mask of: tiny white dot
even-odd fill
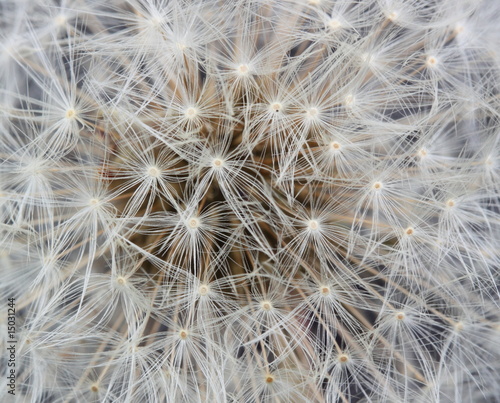
[[[185,112],[185,116],[189,119],[193,119],[197,116],[198,112],[196,108],[192,107],[188,107]]]
[[[318,117],[319,113],[318,109],[314,107],[307,110],[307,116],[312,119],[314,119]]]
[[[219,158],[215,158],[212,162],[213,167],[218,168],[219,168],[223,167],[224,163],[224,161],[223,160]]]
[[[310,230],[315,231],[319,229],[319,224],[317,220],[311,220],[308,222],[308,226]]]
[[[188,220],[188,226],[193,229],[195,229],[199,227],[200,226],[200,222],[199,218],[193,217]]]
[[[71,108],[66,111],[65,117],[70,120],[76,118],[77,114],[75,109]]]
[[[244,76],[248,74],[249,73],[249,69],[248,65],[244,64],[242,64],[238,66],[237,71],[239,75]]]
[[[354,96],[351,94],[350,94],[346,96],[344,102],[346,106],[352,106],[354,104],[355,100]]]
[[[276,112],[280,112],[282,110],[283,106],[282,104],[278,102],[275,102],[270,105],[270,107],[271,111]]]
[[[398,17],[398,13],[395,11],[391,11],[393,12],[388,13],[387,18],[391,21],[393,21],[397,19]]]
[[[339,151],[341,149],[341,145],[337,141],[333,141],[330,145],[331,149],[334,151]]]
[[[198,292],[201,296],[205,296],[207,295],[209,291],[209,287],[207,285],[203,284],[199,286]]]
[[[261,308],[266,311],[270,311],[272,309],[272,305],[270,301],[269,301],[266,300],[261,302]]]
[[[426,66],[430,68],[432,68],[436,66],[438,62],[437,58],[433,56],[428,56],[426,60]]]
[[[126,279],[124,277],[120,276],[116,278],[116,283],[117,281],[118,285],[122,286],[126,284]]]
[[[332,19],[328,22],[328,26],[333,30],[337,30],[342,27],[342,26],[341,22],[337,19]]]
[[[156,178],[160,176],[161,172],[157,167],[153,166],[148,168],[147,172],[150,177]]]

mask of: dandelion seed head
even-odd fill
[[[0,213],[0,293],[17,298],[16,321],[24,350],[16,360],[22,396],[56,402],[111,400],[128,401],[208,401],[315,402],[495,400],[500,393],[496,375],[500,370],[498,259],[500,224],[498,154],[500,3],[463,0],[296,0],[276,1],[154,0],[66,1],[44,11],[41,1],[10,1],[2,10],[2,30],[8,34],[0,40],[0,130]],[[3,309],[0,321],[5,326],[8,314]]]

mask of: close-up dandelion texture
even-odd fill
[[[499,403],[500,391],[500,0],[0,0],[0,346],[1,402],[62,403],[350,403]]]

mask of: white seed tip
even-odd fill
[[[337,19],[330,19],[328,23],[329,28],[333,30],[337,30],[342,27],[342,26],[341,22]]]
[[[188,226],[193,229],[195,229],[199,227],[200,226],[200,222],[199,218],[195,217],[193,217],[188,220]]]
[[[310,118],[316,118],[319,114],[319,113],[318,109],[313,107],[307,110],[307,116]]]
[[[188,107],[185,112],[185,116],[189,119],[191,119],[195,118],[198,113],[197,109],[193,107]]]
[[[323,285],[319,287],[319,290],[321,294],[325,296],[330,294],[331,291],[329,286]]]
[[[183,340],[187,339],[188,335],[188,331],[184,329],[181,329],[179,332],[179,337]]]
[[[55,18],[55,22],[57,26],[62,26],[66,24],[67,20],[67,18],[63,15],[59,15]]]
[[[91,206],[95,206],[99,204],[99,199],[95,198],[93,198],[89,200],[89,205]]]
[[[388,13],[387,18],[388,20],[393,21],[397,19],[398,17],[398,13],[395,11],[391,11],[393,12]]]
[[[266,311],[270,311],[272,309],[272,305],[270,301],[266,300],[264,301],[262,301],[260,305],[261,305],[262,310]]]
[[[341,148],[341,144],[336,141],[332,141],[334,142],[330,143],[330,146],[333,151],[339,151]]]
[[[409,227],[405,230],[405,234],[409,236],[413,235],[414,233],[414,228],[410,227]]]
[[[310,220],[308,223],[308,225],[309,229],[314,231],[319,229],[319,224],[317,220]]]
[[[283,106],[282,104],[278,102],[275,102],[270,105],[270,107],[271,111],[276,112],[278,112],[282,110]]]
[[[218,168],[220,168],[224,165],[224,161],[223,160],[219,158],[215,158],[212,162],[213,167]]]
[[[76,116],[77,115],[75,109],[72,108],[67,110],[65,115],[66,119],[74,119]]]
[[[456,204],[454,200],[452,199],[450,199],[446,201],[446,206],[449,208],[453,208],[455,205]]]
[[[344,102],[346,106],[352,106],[354,104],[355,100],[354,96],[351,94],[350,94],[346,96]]]
[[[120,276],[116,278],[116,283],[121,286],[124,286],[126,283],[126,279],[122,276]]]
[[[404,320],[406,316],[404,312],[397,312],[395,315],[396,319],[399,321],[400,321]]]
[[[207,295],[209,291],[209,287],[207,285],[203,284],[204,285],[200,285],[199,289],[198,287],[198,292],[201,296],[205,296]]]
[[[239,75],[244,76],[248,74],[249,73],[249,69],[248,65],[244,64],[242,64],[238,66],[237,71]]]
[[[426,60],[426,66],[430,68],[435,67],[437,65],[438,61],[436,57],[432,56],[428,56]]]
[[[383,186],[382,182],[378,181],[374,183],[373,182],[372,188],[375,190],[380,190],[384,187]]]
[[[159,177],[161,172],[157,167],[153,166],[148,168],[147,173],[150,177],[156,178]]]
[[[338,361],[343,364],[348,362],[349,360],[349,358],[347,354],[340,354],[338,357]]]

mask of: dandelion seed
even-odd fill
[[[199,218],[195,217],[193,217],[188,220],[188,225],[191,229],[195,229],[199,227],[201,223]]]
[[[219,158],[215,158],[212,162],[213,167],[217,169],[219,169],[223,167],[224,165],[224,160],[223,160]]]
[[[185,114],[186,118],[190,119],[194,119],[198,114],[198,110],[197,109],[193,107],[190,107],[185,110]]]
[[[237,71],[239,75],[244,76],[248,75],[250,70],[247,64],[242,64],[238,66]]]
[[[158,178],[161,174],[161,172],[157,167],[153,166],[152,166],[147,169],[147,173],[150,177],[154,178]]]
[[[311,220],[308,222],[308,226],[310,230],[315,231],[319,229],[319,224],[317,220]]]
[[[265,300],[260,303],[262,310],[266,311],[270,311],[274,308],[273,307],[270,301]]]
[[[275,102],[270,105],[270,110],[276,112],[280,112],[282,110],[283,106],[282,104],[278,102]]]
[[[435,67],[438,63],[438,61],[436,57],[432,56],[428,56],[426,60],[426,66],[430,68],[431,68]]]

